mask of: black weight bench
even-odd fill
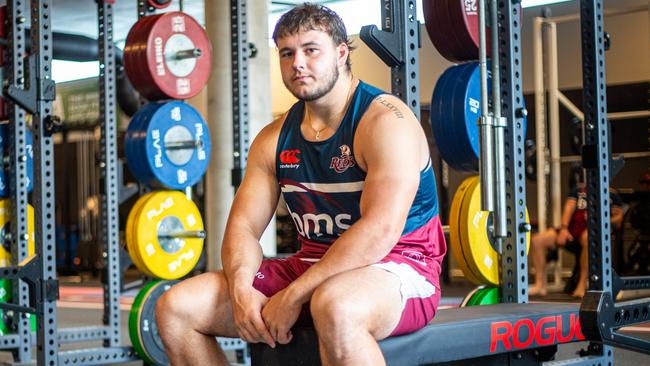
[[[574,342],[584,340],[578,318],[580,304],[550,304],[536,303],[532,304],[502,304],[440,310],[432,322],[420,331],[408,335],[393,337],[378,342],[388,365],[404,366],[411,365],[423,365],[504,355],[508,353],[535,349],[555,353],[557,344]],[[251,344],[252,366],[262,366],[320,365],[317,337],[314,328],[304,327],[297,327],[292,330],[294,339],[287,345],[279,345],[274,349],[264,344]]]

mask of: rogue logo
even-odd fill
[[[535,323],[530,319],[520,319],[513,323],[509,321],[500,321],[491,323],[490,352],[495,352],[500,342],[506,350],[519,349],[523,349],[528,347],[534,342],[539,346],[549,345],[557,343],[566,343],[575,340],[586,340],[582,333],[579,318],[576,314],[570,314],[569,321],[569,325],[564,323],[561,315],[553,316],[549,316],[541,318]],[[568,330],[562,326],[568,326]],[[527,332],[522,332],[523,328]]]

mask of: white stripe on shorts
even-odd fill
[[[420,274],[407,264],[403,263],[399,264],[395,262],[389,261],[390,262],[377,263],[370,266],[381,268],[396,275],[400,280],[400,291],[402,298],[402,310],[404,309],[408,299],[413,298],[427,298],[435,294],[436,290],[435,286],[428,281],[425,277]]]

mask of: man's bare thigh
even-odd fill
[[[401,283],[398,277],[392,273],[380,268],[369,266],[350,271],[334,276],[322,284],[317,291],[327,292],[330,296],[334,296],[343,303],[358,306],[361,311],[353,312],[356,316],[362,317],[361,321],[368,326],[368,331],[378,340],[388,337],[398,324],[402,314],[402,300],[400,290]]]
[[[204,334],[211,335],[234,338],[239,337],[235,328],[233,318],[230,297],[226,280],[222,271],[217,272],[209,272],[187,279],[172,287],[169,291],[175,301],[179,301],[183,309],[183,313],[187,318],[187,324],[191,325],[193,329]]]

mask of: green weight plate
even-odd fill
[[[490,305],[499,303],[499,287],[487,287],[478,291],[475,296],[475,300],[472,305]]]
[[[460,307],[463,307],[470,306],[469,304],[470,302],[477,292],[483,288],[485,287],[483,286],[478,286],[473,289],[464,297]]]
[[[10,301],[11,291],[12,291],[11,284],[10,280],[4,279],[0,279],[0,302],[6,302]],[[7,335],[9,333],[8,320],[5,314],[4,310],[0,310],[0,336]]]
[[[163,345],[158,333],[157,323],[155,317],[155,307],[158,299],[169,289],[180,281],[153,281],[145,286],[137,295],[132,306],[129,317],[129,333],[132,344],[138,355],[147,363],[154,365],[169,365],[169,361],[165,353]]]

